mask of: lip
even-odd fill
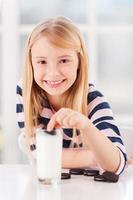
[[[47,85],[52,88],[55,88],[60,87],[65,80],[65,79],[61,80],[53,80],[55,81],[48,80],[44,80]]]

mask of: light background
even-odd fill
[[[49,17],[63,15],[70,18],[81,30],[84,36],[90,60],[90,70],[91,82],[95,84],[97,88],[102,91],[111,105],[115,118],[120,126],[133,126],[133,93],[132,89],[133,85],[133,19],[133,0],[63,0],[4,0],[0,0],[0,89],[1,93],[0,98],[0,126],[2,130],[0,132],[0,162],[5,163],[21,163],[25,162],[25,159],[18,149],[17,140],[19,132],[16,121],[15,108],[15,94],[16,84],[20,77],[23,61],[24,47],[27,36],[34,26],[41,21],[42,21]]]

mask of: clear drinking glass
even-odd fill
[[[61,177],[61,167],[62,149],[62,130],[60,129],[55,129],[50,132],[47,131],[43,129],[37,129],[36,136],[37,157],[37,175],[39,182],[40,182],[44,184],[56,184],[60,183]]]

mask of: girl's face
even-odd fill
[[[79,62],[78,57],[76,51],[75,51],[71,49],[65,49],[56,47],[51,44],[46,37],[42,37],[36,41],[33,46],[31,52],[31,57],[34,75],[34,78],[36,82],[48,95],[53,96],[59,96],[66,92],[73,84],[75,81],[77,77],[77,71]]]

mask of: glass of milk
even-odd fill
[[[61,167],[62,149],[62,130],[60,129],[54,129],[53,131],[49,132],[43,129],[37,129],[36,134],[36,138],[37,156],[37,175],[39,182],[40,182],[44,184],[56,184],[60,183],[61,177]]]

